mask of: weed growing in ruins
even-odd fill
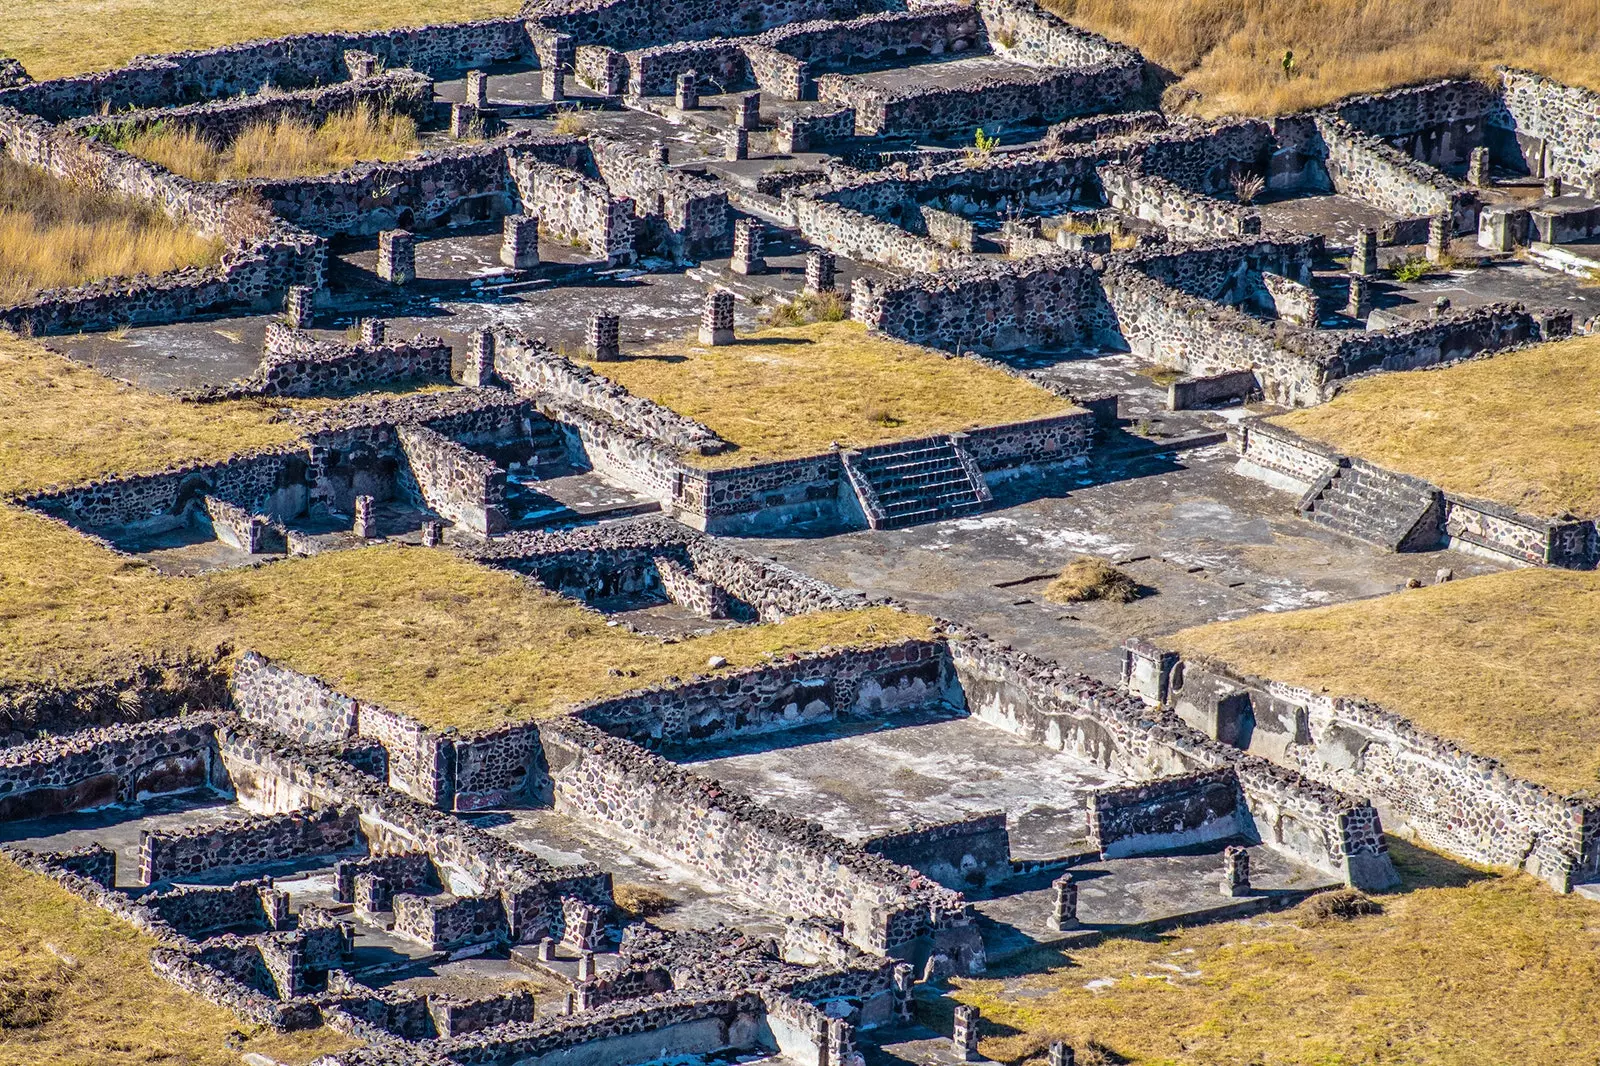
[[[671,896],[651,886],[630,882],[616,882],[613,887],[613,897],[617,910],[630,920],[638,920],[653,917],[671,910],[676,904],[676,900]]]
[[[220,241],[203,237],[173,221],[151,204],[86,188],[0,156],[0,307],[22,302],[40,290],[76,286],[107,278],[154,275],[180,268],[215,264],[223,249]]]
[[[988,160],[993,154],[999,143],[998,135],[989,135],[981,126],[975,129],[973,146],[965,150],[965,159],[969,165],[978,165]]]
[[[1229,179],[1236,198],[1241,205],[1249,206],[1254,204],[1264,191],[1266,184],[1264,178],[1257,174],[1244,171],[1237,171],[1230,175]]]
[[[552,122],[552,132],[559,135],[574,136],[587,132],[589,125],[586,116],[577,107],[567,107],[558,110]]]
[[[848,316],[848,306],[843,296],[837,292],[803,293],[786,303],[779,304],[763,312],[762,319],[765,324],[776,327],[798,326],[821,322],[841,322]]]
[[[1412,255],[1388,267],[1393,280],[1403,283],[1414,283],[1434,274],[1438,268],[1433,262],[1420,255]]]
[[[1048,602],[1062,604],[1101,600],[1118,603],[1128,603],[1140,598],[1144,590],[1133,578],[1104,560],[1088,556],[1081,556],[1065,567],[1043,592],[1043,596]]]
[[[116,145],[190,179],[208,181],[260,177],[294,177],[336,172],[361,161],[394,161],[410,157],[418,148],[416,123],[412,118],[362,103],[351,110],[330,116],[318,127],[292,116],[247,125],[233,142],[221,148],[192,130],[171,128],[162,122],[130,135],[118,134]]]

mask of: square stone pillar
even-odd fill
[[[728,131],[725,143],[725,160],[734,161],[749,159],[749,132],[741,128],[735,128]]]
[[[762,255],[762,226],[758,221],[751,219],[740,219],[735,222],[733,237],[733,252],[729,268],[734,272],[746,275],[759,275],[767,272],[767,264]]]
[[[955,1009],[952,1042],[952,1050],[955,1058],[959,1061],[975,1061],[978,1057],[978,1034],[977,1029],[978,1013],[975,1007],[968,1006],[960,1006]]]
[[[675,105],[677,109],[685,111],[697,109],[699,105],[697,71],[689,70],[678,74],[675,84]]]
[[[1490,153],[1487,147],[1476,147],[1470,152],[1466,178],[1468,184],[1479,187],[1487,187],[1492,184],[1490,173]]]
[[[620,358],[619,330],[620,324],[618,316],[610,314],[595,314],[588,319],[586,331],[586,350],[595,361],[614,361]]]
[[[1370,227],[1361,227],[1354,236],[1350,267],[1351,272],[1365,277],[1375,275],[1378,270],[1378,233]]]
[[[804,292],[815,294],[836,291],[836,259],[832,252],[822,249],[811,249],[806,255]]]
[[[354,502],[354,512],[353,531],[356,536],[363,539],[370,539],[377,536],[377,531],[375,513],[375,498],[369,495],[356,496]]]
[[[1078,905],[1078,887],[1070,872],[1053,881],[1052,914],[1047,924],[1054,931],[1069,931],[1080,927],[1077,911]]]
[[[760,128],[760,113],[761,95],[758,91],[742,94],[738,99],[735,107],[734,122],[737,128],[748,131],[753,131]]]
[[[1451,240],[1451,217],[1447,212],[1430,217],[1427,240],[1426,255],[1428,261],[1436,263],[1441,262],[1449,252]]]
[[[421,528],[421,542],[424,547],[438,547],[442,540],[443,523],[437,519],[428,519],[423,521]]]
[[[733,317],[734,296],[727,290],[715,289],[707,293],[703,306],[699,338],[702,344],[716,346],[731,344],[734,340]]]
[[[476,329],[470,335],[464,366],[462,384],[471,387],[486,387],[491,384],[494,376],[495,339],[492,331],[485,329]]]
[[[386,320],[375,318],[366,318],[359,320],[360,344],[373,347],[384,344],[386,339]]]
[[[486,109],[489,101],[488,92],[488,76],[483,70],[471,70],[467,72],[465,83],[465,102],[470,107],[481,110]]]
[[[1562,178],[1558,175],[1550,175],[1546,177],[1544,185],[1546,198],[1556,198],[1562,196],[1564,192],[1564,187]]]
[[[398,286],[410,284],[415,280],[415,259],[414,234],[404,230],[388,230],[379,234],[377,273],[382,280]]]
[[[503,221],[503,236],[500,255],[502,264],[517,270],[528,270],[540,265],[538,241],[539,218],[536,214],[524,213],[506,216]]]
[[[1367,277],[1353,273],[1349,277],[1349,290],[1347,303],[1343,313],[1352,318],[1364,320],[1372,311],[1369,284]]]
[[[1251,891],[1249,852],[1243,847],[1229,845],[1223,851],[1224,872],[1222,886],[1222,895],[1236,897],[1249,895]]]
[[[668,146],[660,140],[652,142],[650,157],[657,164],[665,165],[669,163],[669,153]]]
[[[1047,1066],[1075,1066],[1075,1053],[1073,1048],[1060,1041],[1053,1041],[1049,1048],[1047,1058]]]
[[[286,319],[289,326],[294,329],[301,330],[310,328],[313,320],[313,310],[314,290],[309,286],[297,285],[288,287],[286,299]]]
[[[449,133],[452,138],[458,140],[486,136],[490,119],[489,113],[468,104],[452,104]]]
[[[546,99],[552,102],[557,102],[565,100],[565,71],[557,67],[546,68],[542,73],[542,91]]]

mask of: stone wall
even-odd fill
[[[1495,91],[1482,81],[1464,79],[1441,81],[1375,94],[1347,97],[1327,110],[1366,134],[1383,139],[1410,157],[1437,167],[1465,164],[1472,149],[1486,143],[1485,115],[1495,107]]]
[[[329,855],[358,846],[361,842],[357,814],[354,810],[326,808],[306,814],[289,813],[232,820],[215,824],[177,830],[140,831],[140,877],[146,884],[214,870],[288,861],[310,856]]]
[[[922,273],[935,273],[956,265],[964,265],[969,261],[966,256],[929,238],[914,234],[901,227],[839,204],[797,195],[790,200],[796,225],[807,241],[853,260]]]
[[[1254,832],[1253,820],[1245,804],[1236,772],[1231,767],[1163,777],[1134,785],[1093,790],[1089,806],[1089,839],[1104,858],[1140,855],[1246,836]]]
[[[1232,769],[1238,779],[1256,838],[1314,867],[1367,889],[1393,886],[1398,879],[1388,856],[1377,811],[1365,802],[1208,737],[1171,713],[1154,713],[1141,702],[1093,680],[965,632],[952,634],[949,650],[973,717],[1036,743],[1083,758],[1138,781],[1203,770]]]
[[[227,146],[249,125],[293,118],[317,126],[331,116],[353,110],[363,104],[411,118],[420,125],[432,119],[433,85],[431,78],[410,70],[391,70],[361,80],[342,82],[329,86],[285,92],[274,92],[177,107],[159,107],[106,115],[93,115],[65,123],[63,128],[113,144],[153,127],[194,133],[215,146]]]
[[[1004,810],[968,816],[932,825],[922,825],[878,835],[862,843],[864,850],[921,872],[946,887],[958,891],[977,889],[1003,881],[1012,874],[1009,834]]]
[[[989,35],[1001,41],[1005,56],[1020,62],[1041,66],[1082,68],[1106,64],[1143,66],[1142,57],[1134,49],[1071,25],[1030,0],[979,0],[977,6]]]
[[[719,252],[727,246],[731,233],[726,189],[720,185],[659,163],[626,143],[591,134],[587,142],[597,171],[612,192],[632,200],[642,218],[661,221],[671,239],[667,252],[679,256]]]
[[[323,744],[343,741],[356,735],[358,708],[355,700],[335,690],[320,679],[278,666],[254,651],[246,651],[234,667],[230,684],[233,708],[245,719],[271,728],[291,739],[302,743]]]
[[[518,157],[511,162],[511,173],[524,211],[539,215],[541,233],[555,240],[581,244],[594,256],[603,258],[610,264],[628,263],[634,259],[634,202],[626,197],[614,198],[605,184],[563,167]]]
[[[1558,176],[1578,185],[1600,172],[1600,92],[1563,84],[1529,71],[1502,68],[1499,101],[1489,112],[1487,122],[1494,137],[1497,161],[1512,166],[1519,164],[1535,177]]]
[[[263,358],[260,367],[250,376],[230,384],[186,395],[187,399],[209,402],[255,395],[312,396],[330,393],[365,391],[370,388],[410,382],[450,383],[452,348],[439,338],[419,336],[409,341],[396,340],[377,345],[353,344],[317,340],[314,335],[275,322],[268,324]]]
[[[458,526],[481,535],[502,533],[509,525],[505,509],[506,471],[492,461],[433,430],[422,426],[402,426],[397,428],[397,434],[423,502],[435,513]]]
[[[1366,702],[1328,696],[1235,672],[1218,662],[1186,661],[1173,671],[1165,702],[1186,721],[1207,733],[1232,733],[1248,748],[1328,785],[1372,796],[1394,828],[1409,830],[1426,843],[1473,862],[1523,868],[1564,892],[1576,881],[1600,872],[1600,804],[1565,797],[1507,773],[1499,763],[1421,730],[1407,719]]]
[[[431,950],[452,949],[472,944],[491,943],[507,937],[506,920],[501,901],[497,896],[460,896],[428,897],[399,893],[393,897],[394,935],[417,941]]]
[[[719,36],[750,36],[774,27],[818,19],[846,19],[891,6],[867,0],[766,0],[740,8],[736,14],[714,0],[558,0],[527,4],[523,14],[546,30],[571,35],[580,43],[605,45],[623,51],[683,41],[701,40]]]
[[[0,748],[0,821],[45,817],[149,797],[210,787],[217,777],[213,761],[213,720],[207,716],[188,715],[169,719],[77,731]]]
[[[623,53],[630,71],[628,91],[630,96],[674,96],[678,75],[695,72],[698,92],[708,94],[721,94],[751,87],[753,83],[745,54],[739,42],[722,38],[713,38],[708,40],[678,42]]]
[[[1453,233],[1477,233],[1479,201],[1476,192],[1454,181],[1433,167],[1417,161],[1374,136],[1363,134],[1350,124],[1328,114],[1317,118],[1317,129],[1325,150],[1325,165],[1334,191],[1366,202],[1403,219],[1450,214]]]
[[[1085,460],[1092,448],[1095,429],[1095,416],[1091,411],[1079,409],[1070,413],[1022,422],[967,430],[957,436],[962,449],[985,474],[1041,464],[1068,463]]]
[[[152,892],[140,897],[140,904],[149,908],[162,920],[183,936],[197,940],[209,933],[247,929],[258,932],[272,928],[271,920],[263,902],[266,894],[272,891],[270,878],[260,878],[219,886],[184,886],[161,892]]]
[[[1200,193],[1158,176],[1138,173],[1133,168],[1107,165],[1100,170],[1101,181],[1111,206],[1142,220],[1154,222],[1167,228],[1211,238],[1233,238],[1261,232],[1261,219],[1257,212],[1241,205]]]

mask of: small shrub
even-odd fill
[[[1260,176],[1252,173],[1240,172],[1230,176],[1230,182],[1238,202],[1242,205],[1251,206],[1265,190],[1265,180]]]
[[[1003,48],[1008,49],[1014,47],[1016,40],[1016,36],[1013,30],[1008,27],[999,27],[990,34],[992,40]]]
[[[1347,888],[1316,894],[1299,908],[1303,924],[1314,925],[1337,921],[1348,921],[1363,916],[1381,913],[1382,909],[1378,903],[1357,890]]]
[[[848,307],[843,296],[837,292],[801,293],[788,303],[778,304],[762,312],[762,319],[765,324],[776,327],[800,326],[818,322],[839,322],[848,317]]]
[[[980,126],[975,130],[973,147],[966,149],[965,155],[966,161],[970,164],[977,164],[987,161],[999,144],[999,139],[997,135],[991,136]]]
[[[1127,604],[1140,597],[1144,591],[1139,584],[1125,573],[1101,559],[1083,556],[1068,564],[1043,592],[1045,600],[1054,603],[1072,603],[1100,600]]]
[[[1392,277],[1397,281],[1403,283],[1412,283],[1423,279],[1434,273],[1435,265],[1424,256],[1418,255],[1412,255],[1399,262],[1392,265],[1389,269]]]
[[[676,906],[676,901],[669,895],[651,886],[622,881],[614,886],[613,895],[617,910],[631,919],[644,919],[662,914]]]

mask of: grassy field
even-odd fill
[[[230,145],[219,147],[190,130],[177,130],[159,124],[118,142],[116,146],[194,180],[215,181],[231,179],[303,177],[338,172],[358,162],[391,162],[409,158],[418,152],[417,125],[411,118],[361,104],[349,112],[333,115],[317,126],[292,116],[247,125]]]
[[[1600,376],[1600,337],[1589,336],[1512,352],[1443,369],[1382,374],[1353,382],[1330,403],[1278,416],[1273,422],[1338,450],[1429,481],[1447,491],[1484,498],[1537,515],[1600,515],[1600,402],[1593,390],[1573,386]]]
[[[1325,692],[1371,698],[1428,730],[1503,761],[1509,771],[1563,792],[1600,790],[1600,663],[1591,652],[1600,634],[1600,574],[1558,570],[1526,569],[1456,581],[1331,607],[1255,616],[1181,631],[1171,641],[1184,655],[1208,655],[1247,672]]]
[[[411,0],[399,5],[370,0],[303,0],[292,5],[273,0],[195,0],[178,6],[158,0],[100,0],[66,3],[59,0],[8,0],[8,24],[0,49],[21,60],[30,73],[41,79],[126,65],[135,55],[208,48],[242,41],[300,33],[385,28],[516,15],[522,0]]]
[[[255,1026],[166,982],[151,971],[147,958],[156,941],[60,888],[54,882],[0,858],[0,1064],[12,1066],[237,1066],[243,1053],[254,1052],[279,1061],[299,1063],[352,1046],[351,1041],[327,1029],[281,1036]]]
[[[1075,1045],[1080,1063],[1132,1062],[1146,1066],[1354,1066],[1374,1063],[1413,1066],[1567,1066],[1600,1056],[1600,1028],[1592,1023],[1592,1000],[1600,991],[1600,913],[1589,899],[1557,895],[1527,875],[1487,876],[1400,843],[1393,848],[1405,889],[1378,898],[1383,912],[1347,919],[1315,917],[1308,906],[1262,918],[1214,924],[1138,939],[1116,939],[1067,955],[1041,951],[1008,963],[989,979],[955,979],[954,999],[981,1009],[981,1052],[1002,1062],[1043,1062],[1042,1052],[1053,1038]]]
[[[808,325],[771,328],[741,336],[734,345],[708,348],[685,342],[591,367],[635,392],[705,424],[738,447],[730,452],[694,461],[721,467],[826,453],[832,442],[855,447],[1059,414],[1075,409],[1065,399],[1003,372],[875,335],[852,322],[819,322]]]
[[[76,286],[103,279],[162,273],[182,267],[214,264],[221,257],[221,241],[203,238],[174,222],[152,205],[119,196],[95,192],[0,156],[0,307],[21,302],[43,289]]]
[[[1168,101],[1199,94],[1188,109],[1210,116],[1229,114],[1275,114],[1321,105],[1347,95],[1449,76],[1487,76],[1497,63],[1528,67],[1563,81],[1600,90],[1600,53],[1592,43],[1598,17],[1593,0],[1317,0],[1311,3],[1272,0],[1047,0],[1044,5],[1075,23],[1133,45],[1180,78]],[[1284,53],[1293,52],[1293,68],[1285,74]]]

